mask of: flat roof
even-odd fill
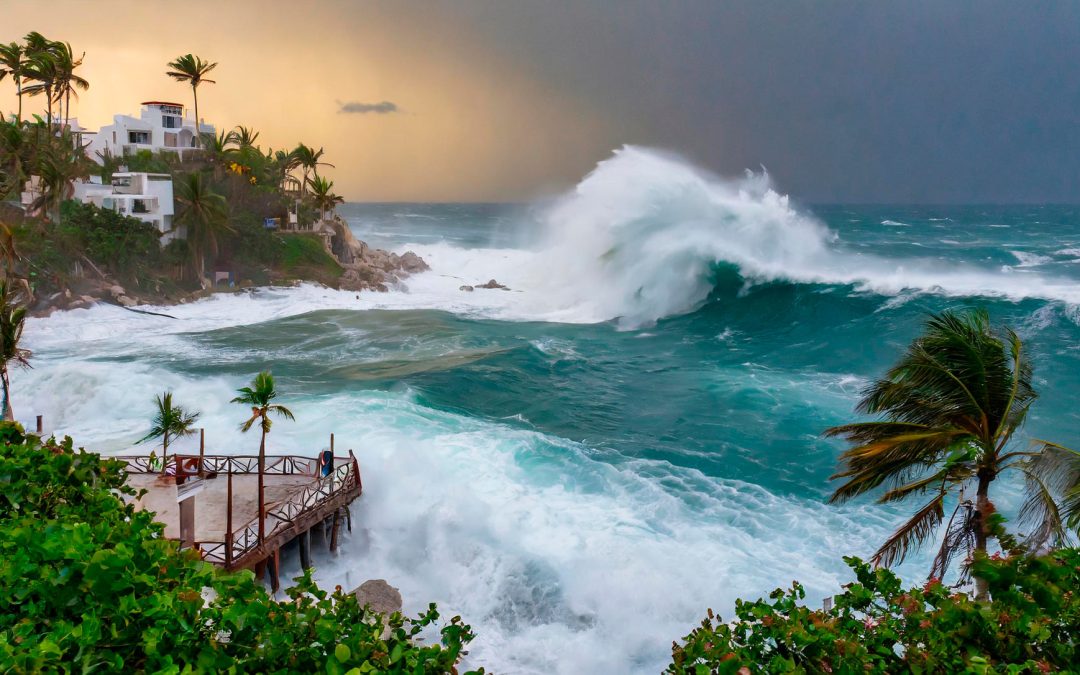
[[[140,104],[143,105],[167,105],[172,106],[183,107],[183,104],[179,103],[163,101],[145,101]]]

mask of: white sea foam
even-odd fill
[[[1018,267],[1030,267],[1043,265],[1047,263],[1053,262],[1053,258],[1051,257],[1018,250],[1013,250],[1009,252],[1019,261]]]
[[[888,220],[883,220],[880,224],[885,226],[896,227],[910,227],[910,224],[898,221]]]
[[[316,577],[325,585],[352,588],[368,578],[385,578],[402,589],[407,612],[416,613],[435,600],[446,618],[460,613],[478,632],[468,663],[515,673],[658,672],[666,661],[671,640],[688,633],[709,605],[729,615],[735,598],[760,595],[795,578],[804,582],[814,603],[849,579],[834,551],[865,554],[888,532],[897,514],[876,506],[832,507],[811,499],[781,496],[742,481],[714,478],[661,461],[631,460],[618,466],[596,459],[588,446],[520,428],[430,409],[408,391],[346,391],[288,401],[299,423],[276,423],[269,440],[269,452],[314,454],[328,443],[308,438],[313,428],[336,431],[340,449],[355,449],[364,475],[365,494],[353,508],[354,528],[336,555],[318,553]],[[120,453],[145,432],[153,395],[166,388],[202,411],[210,452],[253,453],[258,438],[238,432],[238,407],[228,402],[242,378],[228,376],[190,377],[172,372],[169,362],[192,357],[184,331],[237,325],[239,308],[247,307],[247,320],[283,314],[281,298],[268,292],[235,304],[231,299],[175,308],[178,321],[104,308],[32,321],[27,344],[38,352],[34,370],[14,372],[15,412],[43,412],[50,431],[73,434],[90,449]],[[810,379],[815,398],[847,407],[851,377]],[[552,339],[536,346],[555,355],[574,351]],[[313,289],[302,289],[286,297],[316,300]],[[298,572],[295,554],[285,553],[288,575]],[[174,444],[176,450],[194,451],[192,439]],[[752,377],[779,377],[756,367]]]

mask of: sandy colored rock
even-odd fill
[[[367,580],[357,588],[353,592],[361,606],[368,606],[377,613],[388,615],[402,610],[403,604],[402,597],[398,589],[389,585],[384,579]]]

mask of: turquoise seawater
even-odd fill
[[[350,294],[312,287],[270,289],[159,310],[176,318],[141,315],[106,306],[34,320],[27,332],[36,368],[15,374],[17,416],[43,413],[51,430],[74,433],[90,448],[119,453],[146,432],[153,394],[170,387],[185,404],[202,410],[211,451],[250,454],[258,442],[236,430],[244,414],[228,400],[258,370],[271,368],[298,422],[275,424],[269,451],[315,454],[331,431],[360,458],[366,493],[355,507],[356,526],[339,555],[318,558],[320,581],[352,587],[369,578],[385,578],[402,589],[409,611],[437,600],[447,615],[462,614],[481,634],[469,658],[498,672],[655,672],[663,666],[672,641],[689,631],[709,607],[728,614],[736,597],[758,596],[800,578],[816,603],[848,579],[842,555],[869,555],[909,509],[905,505],[826,504],[841,444],[820,438],[825,427],[850,420],[861,389],[893,362],[933,311],[979,307],[1017,330],[1029,347],[1040,396],[1019,442],[1041,437],[1080,447],[1080,308],[1080,208],[1065,206],[896,206],[794,205],[752,180],[725,183],[690,168],[628,149],[560,199],[529,205],[345,204],[340,211],[359,237],[376,246],[417,250],[433,267],[385,294]],[[1016,506],[1019,485],[1004,480],[998,498],[1005,512]],[[925,574],[926,551],[899,568],[913,582]],[[495,277],[511,290],[459,290]]]

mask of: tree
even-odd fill
[[[241,149],[255,147],[255,143],[260,133],[247,127],[239,126],[228,134],[228,140],[233,143]]]
[[[1032,384],[1032,365],[1018,336],[1009,328],[993,329],[985,311],[964,313],[945,312],[929,317],[924,334],[913,341],[897,364],[864,391],[857,410],[879,416],[880,420],[843,425],[827,429],[826,436],[842,436],[854,445],[841,455],[841,469],[833,478],[847,480],[832,494],[831,502],[842,502],[885,485],[887,489],[877,500],[884,504],[930,493],[932,497],[879,548],[871,562],[888,567],[903,560],[910,548],[930,539],[944,519],[944,502],[952,495],[957,501],[930,572],[931,578],[941,578],[956,555],[985,557],[995,510],[989,492],[991,484],[1002,472],[1016,467],[1029,478],[1029,487],[1045,485],[1029,465],[1042,451],[1006,451],[1037,396]],[[1039,521],[1033,533],[1034,538],[1062,540],[1066,535],[1049,490],[1033,490],[1028,494]],[[986,598],[986,580],[975,578],[979,598]]]
[[[48,127],[51,131],[53,122],[52,106],[56,98],[56,88],[59,83],[60,75],[54,43],[37,32],[30,32],[25,38],[26,46],[24,52],[26,59],[26,66],[23,72],[23,77],[37,83],[22,88],[24,92],[31,96],[44,94],[46,98],[47,122]]]
[[[79,178],[86,178],[90,172],[91,162],[82,148],[77,147],[68,129],[61,129],[59,136],[47,134],[43,140],[39,136],[38,157],[36,172],[40,179],[41,193],[30,205],[31,210],[39,210],[58,223],[61,217],[60,205],[65,200],[70,198],[74,192],[73,181]]]
[[[0,384],[3,390],[3,419],[9,421],[14,419],[10,399],[9,369],[12,364],[29,368],[30,351],[20,346],[27,311],[11,287],[9,280],[0,280]]]
[[[82,65],[85,52],[76,59],[70,44],[65,42],[53,42],[51,51],[56,64],[56,94],[58,102],[62,97],[63,103],[62,116],[66,123],[70,125],[70,99],[72,94],[78,97],[76,89],[86,90],[90,87],[88,81],[76,74],[75,69]]]
[[[23,93],[22,82],[27,67],[23,48],[17,41],[7,44],[0,44],[0,81],[10,74],[15,85],[18,99],[18,111],[16,117],[16,124],[21,124],[22,104],[22,97]]]
[[[311,189],[315,204],[320,210],[322,218],[325,219],[326,213],[334,209],[336,205],[345,202],[342,197],[332,192],[333,185],[333,181],[328,181],[316,174],[308,183]]]
[[[182,176],[177,183],[176,201],[178,209],[173,223],[178,226],[182,225],[187,227],[187,238],[192,257],[193,270],[197,279],[201,281],[204,275],[206,254],[217,256],[219,244],[219,235],[231,229],[227,223],[227,205],[224,197],[212,191],[201,172],[194,172]]]
[[[182,406],[173,406],[173,395],[171,391],[167,391],[156,397],[157,410],[152,423],[152,427],[149,433],[138,442],[141,443],[156,438],[163,438],[162,472],[164,472],[167,461],[170,436],[176,438],[192,435],[195,433],[193,426],[200,416],[199,412],[189,413]]]
[[[301,183],[302,197],[306,194],[306,189],[308,182],[309,171],[317,171],[317,167],[322,166],[327,166],[332,167],[334,165],[320,161],[324,153],[323,147],[317,150],[300,143],[292,153],[299,167],[303,168],[303,179]]]
[[[217,82],[207,78],[206,74],[213,70],[218,64],[204,61],[199,57],[188,53],[167,64],[170,69],[166,74],[178,82],[188,82],[193,90],[196,137],[201,144],[202,138],[198,105],[197,90],[200,85],[204,83],[212,84]]]
[[[246,433],[252,428],[256,421],[260,423],[261,436],[258,465],[259,541],[263,542],[265,535],[265,513],[264,490],[265,452],[266,435],[270,432],[272,423],[270,413],[289,420],[295,420],[293,413],[286,407],[272,402],[278,395],[271,372],[260,372],[254,379],[250,387],[244,387],[238,390],[239,396],[235,397],[232,402],[251,406],[251,417],[241,425],[241,430]]]

